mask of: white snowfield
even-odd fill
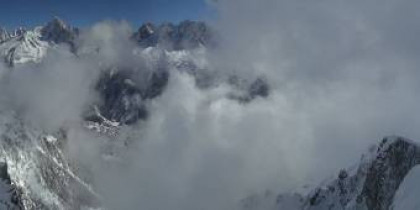
[[[8,64],[12,66],[17,64],[21,64],[31,62],[39,63],[46,54],[48,49],[51,45],[46,42],[41,40],[41,27],[38,27],[33,30],[29,31],[23,31],[21,35],[18,35],[11,37],[1,44],[0,45],[0,55],[5,59]]]

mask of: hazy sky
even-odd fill
[[[85,26],[104,19],[124,19],[129,21],[135,26],[147,21],[157,22],[168,21],[177,22],[186,19],[205,19],[210,13],[206,5],[205,0],[129,0],[74,0],[70,1],[62,0],[13,0],[2,4],[0,8],[0,26],[11,28],[18,26],[32,26],[42,24],[47,21],[53,16],[58,16],[76,26]]]

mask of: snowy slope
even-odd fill
[[[393,203],[393,209],[396,210],[416,210],[420,209],[420,201],[419,197],[420,193],[420,184],[419,180],[420,174],[420,166],[417,166],[412,169],[404,180],[397,192]]]
[[[73,42],[77,35],[77,29],[70,27],[61,20],[57,18],[55,18],[45,26],[36,27],[31,30],[27,30],[19,28],[10,34],[5,29],[0,29],[0,55],[9,66],[13,66],[17,64],[22,64],[30,62],[39,63],[45,56],[49,48],[55,47],[58,44],[64,43],[69,45],[72,50],[74,46]]]
[[[321,184],[308,192],[302,193],[280,194],[266,193],[263,195],[256,195],[246,198],[242,203],[243,209],[248,210],[273,210],[277,209],[300,210],[341,210],[345,209],[350,210],[386,210],[391,208],[408,210],[411,209],[417,209],[419,203],[417,197],[420,188],[418,184],[414,184],[419,176],[419,169],[414,167],[420,163],[420,146],[412,141],[401,137],[392,136],[383,139],[378,146],[370,148],[369,152],[363,156],[359,164],[355,167],[341,170],[334,178],[325,181]]]
[[[15,113],[5,112],[0,112],[0,153],[1,160],[4,162],[2,173],[10,179],[10,186],[13,186],[13,191],[14,203],[22,209],[78,209],[82,206],[93,206],[98,197],[88,184],[83,181],[74,173],[72,168],[64,156],[61,148],[64,144],[65,139],[62,133],[57,133],[55,137],[24,124]],[[7,200],[1,200],[1,202],[9,202],[7,193],[6,195],[0,195]],[[3,189],[9,185],[0,185],[0,189]]]
[[[13,66],[17,64],[21,64],[29,62],[36,62],[34,63],[40,62],[42,58],[46,55],[48,47],[49,47],[48,43],[40,40],[41,36],[40,32],[41,28],[36,28],[32,31],[28,31],[22,32],[22,34],[11,38],[6,41],[0,45],[0,56],[4,58],[4,59],[8,65]]]

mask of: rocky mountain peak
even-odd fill
[[[156,28],[155,27],[152,23],[149,22],[144,24],[139,28],[138,33],[140,39],[145,39],[151,36],[155,33]]]
[[[47,41],[53,42],[57,44],[66,43],[72,45],[70,46],[74,46],[74,41],[77,36],[79,30],[68,25],[61,19],[57,17],[54,17],[53,20],[46,24],[41,30],[42,40]]]
[[[155,26],[149,23],[142,25],[137,32],[133,37],[142,47],[150,47],[159,46],[163,48],[171,50],[175,50],[188,49],[195,48],[201,45],[205,45],[209,44],[212,35],[210,30],[206,23],[199,21],[195,21],[187,20],[177,24],[167,23],[163,23],[158,26]]]

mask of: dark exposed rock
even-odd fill
[[[230,98],[238,101],[244,103],[248,103],[255,99],[259,97],[265,98],[269,96],[270,92],[270,87],[267,81],[264,79],[260,77],[256,79],[251,83],[246,80],[240,78],[236,76],[232,76],[228,78],[228,83],[234,87],[235,87],[240,90],[241,94],[232,94],[228,96]]]
[[[121,70],[114,73],[107,73],[102,76],[99,81],[96,88],[99,92],[102,102],[102,103],[99,107],[100,114],[107,119],[111,121],[118,122],[122,124],[132,124],[142,119],[146,119],[148,115],[145,102],[162,94],[168,82],[169,74],[166,70],[159,70],[149,73],[145,84],[139,84],[132,78],[135,72],[128,70]],[[89,119],[95,121],[93,117]]]
[[[399,137],[388,137],[383,139],[379,146],[370,157],[363,156],[361,164],[353,174],[345,170],[341,170],[337,179],[331,182],[325,187],[316,188],[312,193],[308,195],[304,209],[362,209],[365,207],[370,210],[388,210],[392,204],[395,194],[404,178],[415,165],[420,164],[420,147],[415,143],[407,139]],[[337,191],[330,189],[339,189]]]
[[[11,184],[10,176],[9,176],[7,163],[3,162],[0,162],[0,178],[1,180],[7,182],[5,183]]]
[[[171,50],[175,50],[188,49],[195,48],[201,45],[210,45],[212,37],[212,33],[208,26],[204,22],[196,21],[192,21],[186,20],[177,25],[170,23],[164,23],[158,26],[156,26],[150,23],[147,23],[141,26],[137,32],[132,37],[143,47],[150,47],[159,45],[161,47]]]
[[[155,27],[152,23],[145,23],[139,28],[138,33],[138,37],[136,38],[143,40],[147,39],[153,36],[155,32],[156,28]]]
[[[78,35],[79,31],[78,29],[67,25],[65,22],[57,17],[54,18],[54,19],[41,29],[41,35],[42,35],[41,39],[45,41],[49,41],[58,44],[65,43],[63,44],[67,44],[72,48],[70,49],[74,52],[75,48],[75,44],[74,42]]]
[[[338,178],[341,180],[342,180],[348,177],[348,174],[346,170],[344,169],[342,169],[339,174]]]
[[[259,96],[262,97],[268,97],[269,95],[269,91],[270,91],[268,83],[263,79],[261,78],[257,78],[250,86],[248,90],[249,94],[252,99]]]
[[[1,195],[3,199],[5,198],[4,194],[8,194],[9,195],[5,197],[7,197],[10,199],[2,200],[0,200],[0,208],[5,207],[7,207],[7,209],[22,209],[23,204],[20,194],[21,196],[21,191],[18,190],[13,184],[8,171],[8,166],[6,162],[1,162],[0,165],[0,186],[2,195]]]
[[[156,46],[157,43],[159,38],[157,34],[156,35],[156,30],[157,30],[154,24],[150,23],[144,23],[139,29],[133,36],[134,39],[139,42],[139,44],[143,47],[145,47]]]
[[[420,150],[419,146],[408,140],[398,137],[395,139],[384,138],[377,152],[377,156],[373,161],[367,172],[366,180],[363,187],[362,194],[369,210],[381,210],[388,209],[392,203],[395,194],[403,180],[408,173],[415,165],[420,164]]]

